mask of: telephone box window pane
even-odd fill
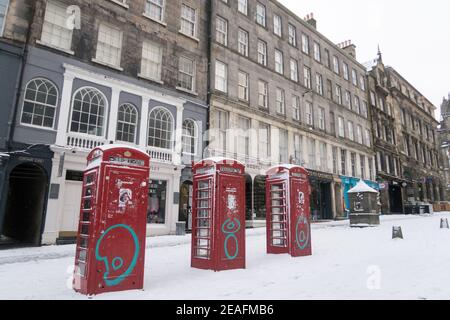
[[[83,263],[79,263],[78,267],[79,269],[79,274],[83,277],[85,276],[86,270],[86,265]]]
[[[94,180],[95,175],[93,174],[91,174],[87,176],[86,179],[86,184],[91,184],[95,181]]]
[[[147,222],[153,224],[164,224],[166,217],[166,210],[167,188],[167,181],[157,180],[151,180],[150,183],[149,196],[147,216]]]
[[[80,238],[80,247],[83,248],[88,248],[88,238]]]
[[[83,214],[82,221],[85,222],[89,222],[90,220],[90,213],[86,212],[83,212]]]
[[[84,209],[86,210],[91,209],[91,200],[89,199],[88,199],[84,200],[83,210]]]
[[[81,234],[84,235],[89,235],[89,226],[87,225],[82,225],[81,230]]]
[[[80,250],[79,253],[79,259],[80,261],[84,261],[85,263],[87,256],[87,251],[85,250]]]
[[[84,195],[85,197],[89,197],[92,196],[92,187],[88,187],[85,189],[85,193]]]

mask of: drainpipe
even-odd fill
[[[206,131],[209,134],[210,126],[211,106],[211,100],[212,90],[211,86],[212,72],[212,40],[213,42],[212,23],[213,19],[212,16],[214,11],[215,1],[209,0],[207,3],[207,35],[208,33],[207,42],[207,55],[208,59],[207,76],[207,110]],[[209,135],[205,143],[204,150],[205,150],[209,147],[210,139]]]
[[[19,103],[21,96],[26,62],[27,62],[29,53],[28,46],[29,45],[32,31],[32,25],[34,21],[34,17],[36,12],[36,2],[32,0],[31,16],[27,32],[23,50],[22,54],[22,58],[20,74],[17,88],[16,89],[16,94],[14,106],[8,123],[7,144],[8,151],[12,151],[13,149],[12,141],[13,139],[15,127],[17,119],[18,110],[20,109]]]

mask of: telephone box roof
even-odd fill
[[[266,172],[267,175],[273,174],[273,173],[278,171],[281,169],[285,169],[289,171],[290,171],[297,168],[306,171],[306,169],[301,166],[297,165],[289,164],[283,164],[275,166],[274,166],[268,169]]]
[[[202,160],[197,163],[198,164],[206,163],[206,162],[221,163],[231,163],[229,164],[237,163],[243,166],[245,166],[243,163],[237,160],[229,158],[219,157],[211,157]]]

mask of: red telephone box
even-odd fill
[[[139,289],[143,288],[146,231],[146,219],[148,199],[149,169],[150,158],[147,154],[137,149],[116,145],[96,147],[87,157],[88,165],[84,173],[78,236],[76,251],[73,287],[75,291],[88,295],[93,295],[106,292]]]
[[[310,186],[308,178],[308,172],[302,167],[290,165],[283,165],[269,169],[267,173],[266,189],[267,249],[267,253],[272,254],[290,253],[293,257],[304,256],[312,255],[311,242],[310,215]]]
[[[191,267],[212,270],[216,271],[245,268],[245,181],[244,177],[245,169],[244,165],[234,160],[219,158],[212,158],[201,161],[193,166],[194,179],[193,177],[193,212],[192,235]]]

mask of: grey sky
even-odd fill
[[[350,40],[357,46],[357,58],[359,62],[365,62],[376,57],[378,43],[383,54],[384,63],[393,67],[401,74],[418,90],[423,94],[439,109],[442,102],[442,98],[450,92],[450,0],[444,0],[307,0],[278,0],[283,4],[302,18],[312,12],[317,21],[319,31],[335,43]],[[436,117],[441,117],[437,112]]]

